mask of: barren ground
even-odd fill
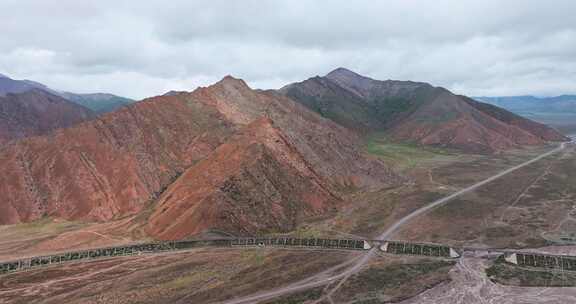
[[[420,218],[418,222],[407,226],[398,234],[396,238],[444,243],[465,246],[500,248],[534,248],[556,243],[576,244],[576,238],[572,239],[576,225],[576,150],[572,147],[559,154],[549,157],[491,183],[471,193],[466,194]]]
[[[147,255],[73,264],[4,276],[0,282],[0,303],[213,303],[285,285],[324,271],[353,257],[354,253],[334,251],[272,250],[240,250],[202,249],[188,252],[159,255]],[[551,157],[490,184],[410,222],[393,238],[476,246],[518,247],[529,248],[566,240],[576,223],[572,217],[576,192],[576,153],[573,147],[560,158]],[[292,235],[307,236],[373,237],[381,232],[395,220],[432,201],[542,153],[547,148],[524,150],[495,156],[459,155],[446,152],[431,151],[408,153],[406,149],[418,149],[413,147],[392,147],[387,150],[386,158],[400,157],[393,151],[401,151],[400,169],[415,182],[398,188],[369,192],[358,191],[349,195],[349,204],[334,217],[301,224]],[[355,275],[330,298],[327,303],[380,303],[416,297],[401,303],[533,303],[537,296],[552,303],[576,303],[576,292],[571,288],[522,288],[492,283],[484,272],[494,261],[481,257],[467,256],[454,267],[444,261],[382,255],[372,260],[368,268]],[[144,239],[138,228],[131,224],[131,218],[105,224],[87,224],[52,221],[48,219],[31,224],[0,227],[0,259],[75,249],[133,242]],[[315,303],[326,291],[321,287],[275,299],[268,303]],[[406,161],[406,155],[415,158]]]
[[[227,299],[235,295],[245,295],[259,291],[280,286],[305,277],[311,273],[321,272],[350,258],[350,253],[337,251],[323,252],[304,251],[300,250],[282,251],[254,250],[216,250],[212,249],[160,255],[146,255],[120,258],[84,263],[67,264],[61,267],[52,267],[34,271],[3,276],[0,282],[0,303],[204,303]]]
[[[411,299],[401,302],[401,304],[459,304],[463,303],[470,304],[514,304],[537,303],[562,304],[570,304],[576,302],[576,288],[527,287],[505,286],[492,282],[486,275],[485,270],[491,263],[491,261],[480,257],[467,256],[459,260],[458,264],[450,272],[450,276],[452,280],[444,284],[439,285]]]

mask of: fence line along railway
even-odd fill
[[[541,268],[555,270],[559,270],[576,271],[576,257],[571,256],[549,255],[540,254],[534,253],[506,253],[505,256],[505,260],[506,262],[520,266],[535,268]]]
[[[90,261],[98,259],[145,254],[187,250],[196,248],[215,247],[260,247],[264,246],[281,248],[284,247],[299,248],[322,249],[357,250],[365,250],[371,248],[369,244],[364,240],[342,239],[306,239],[282,237],[280,238],[250,238],[207,240],[170,241],[143,243],[102,248],[90,249],[27,258],[0,263],[0,274],[29,270],[56,264],[81,261]]]
[[[439,245],[435,244],[425,244],[402,242],[385,242],[380,246],[380,250],[387,253],[406,255],[414,255],[435,257],[452,258],[457,258],[461,255],[454,249],[448,246]]]
[[[301,238],[279,237],[273,238],[243,238],[208,240],[165,241],[134,244],[110,247],[81,250],[27,258],[5,262],[0,262],[0,275],[10,273],[36,269],[47,266],[73,262],[82,262],[115,257],[189,250],[197,248],[207,248],[211,247],[224,248],[257,248],[261,247],[282,248],[298,248],[330,250],[336,249],[341,250],[363,251],[368,250],[377,245],[381,251],[389,254],[423,256],[435,258],[452,259],[459,258],[462,252],[487,251],[504,254],[506,262],[517,265],[548,269],[559,269],[576,271],[576,257],[537,254],[504,249],[490,249],[454,248],[446,245],[393,241],[349,239]]]

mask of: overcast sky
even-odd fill
[[[521,94],[552,95],[576,92],[576,0],[375,0],[363,1],[249,0],[195,1],[191,0],[135,1],[107,0],[0,0],[0,72],[17,79],[33,79],[56,89],[78,92],[109,92],[133,98],[140,98],[161,94],[169,90],[192,90],[197,86],[210,84],[229,74],[244,79],[254,88],[278,88],[288,83],[324,74],[337,67],[342,66],[377,79],[392,79],[426,81],[466,95],[517,95]]]

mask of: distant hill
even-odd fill
[[[94,112],[82,106],[69,101],[61,97],[40,89],[33,89],[18,93],[9,93],[4,96],[0,96],[0,146],[11,140],[19,139],[31,136],[42,135],[59,128],[69,127],[92,118],[96,116]]]
[[[71,93],[67,92],[63,92],[59,94],[69,100],[75,103],[79,104],[88,108],[99,114],[110,112],[134,102],[134,100],[106,93],[80,94]]]
[[[343,68],[339,68],[322,77],[315,77],[283,87],[279,92],[301,103],[311,109],[349,128],[365,134],[384,131],[393,139],[423,144],[454,148],[469,152],[490,153],[526,145],[537,145],[549,141],[561,141],[567,139],[555,130],[544,125],[519,116],[498,107],[479,102],[467,97],[455,95],[446,89],[419,82],[388,80],[382,81],[363,76]]]
[[[498,97],[474,97],[474,99],[495,105],[537,121],[551,125],[567,133],[572,134],[576,133],[576,95],[560,95],[562,96],[550,97],[518,96]]]
[[[474,99],[495,105],[506,109],[512,111],[529,113],[530,112],[555,113],[572,113],[576,114],[576,95],[564,95],[553,97],[537,97],[529,95],[525,96],[489,97],[474,97]]]
[[[46,86],[42,84],[33,81],[27,80],[16,80],[12,79],[7,76],[0,74],[0,96],[3,96],[9,93],[20,93],[28,91],[35,89],[38,89],[50,92],[57,95],[57,92],[52,90]]]
[[[16,80],[12,79],[7,76],[0,74],[0,96],[3,96],[9,93],[20,93],[36,89],[43,90],[71,101],[78,104],[86,107],[99,114],[113,111],[134,101],[130,99],[106,93],[101,93],[81,94],[66,92],[62,92],[48,87],[40,83],[28,80]]]

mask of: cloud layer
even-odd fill
[[[514,95],[521,94],[552,95],[576,92],[576,1],[570,0],[468,0],[420,0],[294,1],[222,0],[200,1],[176,0],[167,1],[53,0],[1,0],[0,5],[0,72],[16,78],[26,78],[36,80],[55,88],[77,92],[104,91],[135,98],[161,94],[169,90],[191,90],[200,85],[207,85],[228,74],[243,78],[256,88],[277,88],[285,84],[328,72],[336,67],[343,66],[374,78],[426,81],[466,95]]]

